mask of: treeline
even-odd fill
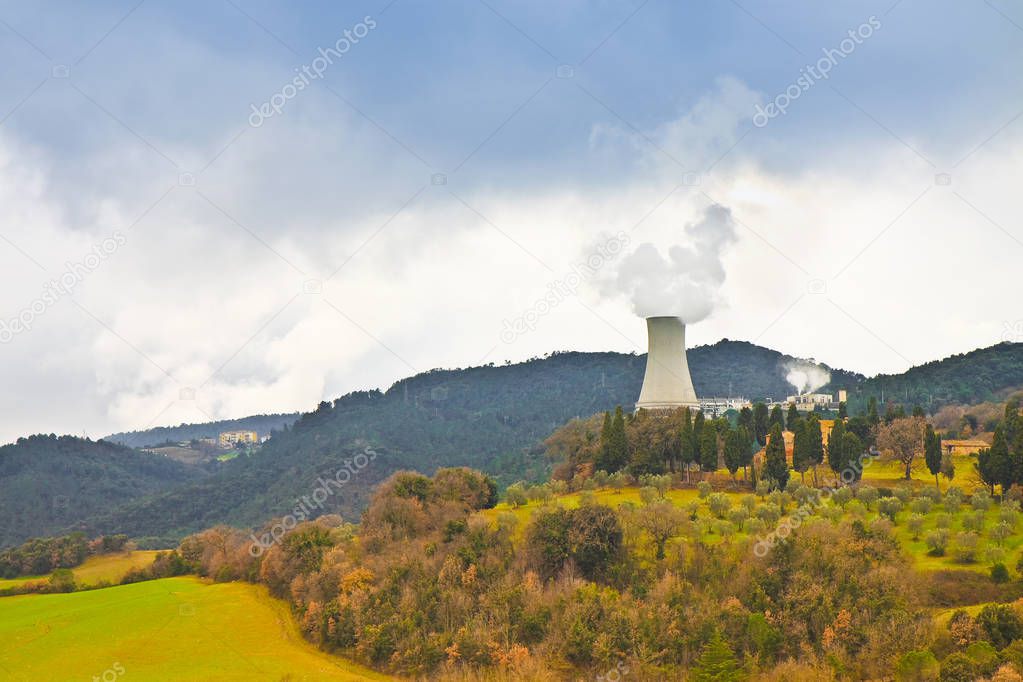
[[[19,546],[0,551],[0,578],[9,579],[25,576],[43,575],[58,569],[69,569],[80,565],[91,555],[105,554],[123,551],[128,547],[128,537],[122,534],[110,536],[103,536],[90,541],[83,533],[77,532],[63,536],[48,538],[33,538]]]
[[[826,521],[805,524],[797,541],[754,562],[748,542],[723,533],[721,543],[698,542],[702,528],[728,523],[717,518],[726,511],[682,510],[656,495],[641,507],[608,508],[583,495],[578,508],[542,507],[524,521],[512,512],[481,514],[476,510],[491,503],[482,474],[445,470],[430,478],[407,472],[396,474],[380,487],[357,530],[332,516],[296,525],[264,552],[253,552],[253,535],[221,526],[186,539],[175,554],[208,577],[257,581],[291,602],[305,636],[325,649],[388,672],[432,679],[479,679],[495,673],[509,679],[550,680],[627,670],[636,679],[704,679],[738,679],[751,672],[779,671],[773,679],[814,679],[832,669],[856,679],[878,679],[889,672],[898,653],[926,645],[928,616],[921,606],[921,589],[885,525]],[[714,677],[724,669],[733,676]]]
[[[980,451],[977,456],[977,470],[982,481],[991,488],[993,494],[995,485],[1001,486],[1003,493],[1007,492],[1014,486],[1023,486],[1023,417],[1020,413],[1020,403],[1016,398],[1006,402],[1003,419],[995,428],[991,447]]]

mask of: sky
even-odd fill
[[[757,0],[464,0],[285,3],[242,0],[19,3],[0,4],[0,321],[0,442],[39,432],[85,435],[312,408],[316,403],[434,368],[514,362],[560,350],[645,352],[645,325],[628,299],[606,286],[636,249],[687,249],[709,215],[727,216],[734,235],[721,243],[709,310],[687,329],[690,346],[737,338],[872,376],[1023,336],[1023,300],[1018,296],[1023,243],[1018,188],[1023,146],[1023,9],[1008,0],[763,1]]]

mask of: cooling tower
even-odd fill
[[[636,409],[660,410],[687,407],[699,409],[699,404],[691,378],[687,362],[685,342],[685,325],[678,317],[652,317],[647,319],[649,348],[644,379],[640,395],[636,405]]]

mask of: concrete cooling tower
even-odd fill
[[[649,347],[644,379],[636,409],[667,410],[685,407],[699,409],[699,404],[689,371],[686,354],[684,322],[676,317],[647,317]]]

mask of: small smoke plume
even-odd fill
[[[603,282],[602,293],[609,295],[623,295],[629,298],[636,314],[642,317],[663,316],[675,316],[690,324],[708,317],[718,302],[720,287],[726,275],[722,262],[722,257],[727,247],[736,240],[735,224],[730,209],[719,205],[711,205],[699,220],[685,225],[683,245],[670,246],[665,258],[653,243],[642,243],[631,253],[622,258],[616,272]]]
[[[789,362],[784,365],[787,371],[786,380],[795,387],[798,395],[814,391],[830,382],[831,374],[826,368],[807,362]]]

